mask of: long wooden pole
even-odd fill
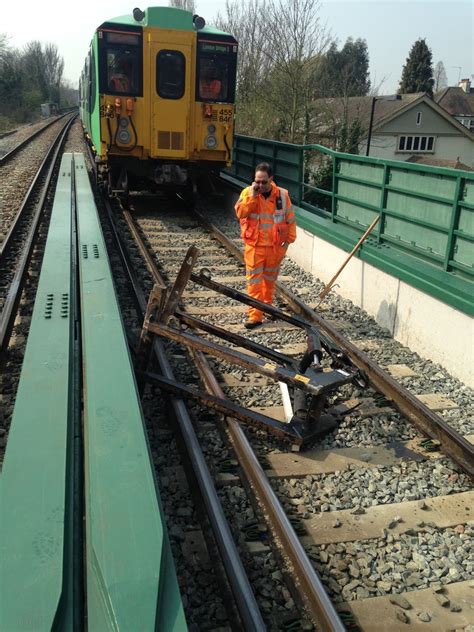
[[[375,227],[380,219],[380,215],[378,215],[373,221],[361,237],[348,256],[336,273],[326,285],[319,295],[319,298],[322,299],[329,293],[333,286],[335,281],[338,277],[349,261],[353,256],[360,246],[365,240]]]

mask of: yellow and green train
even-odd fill
[[[133,14],[112,19],[102,24],[94,34],[80,79],[80,112],[86,135],[93,148],[99,179],[107,185],[109,192],[149,187],[152,181],[157,188],[189,187],[203,174],[231,164],[237,57],[237,41],[231,35],[205,25],[204,19],[184,10],[167,7],[150,7],[143,11],[134,8]]]

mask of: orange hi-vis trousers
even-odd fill
[[[247,292],[250,296],[260,301],[268,304],[272,304],[274,294],[275,286],[278,276],[280,265],[286,253],[286,248],[278,246],[258,246],[245,245],[244,258],[246,269]],[[248,310],[248,320],[261,322],[263,318],[263,312],[251,306]]]

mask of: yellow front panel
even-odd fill
[[[133,110],[131,115],[131,119],[137,135],[136,145],[134,148],[135,142],[135,133],[131,124],[127,125],[130,135],[130,142],[120,142],[120,137],[117,128],[119,118],[115,102],[116,97],[111,95],[101,95],[100,110],[101,132],[101,147],[96,149],[99,156],[104,157],[108,154],[111,155],[127,155],[144,159],[148,157],[148,129],[146,125],[146,115],[147,107],[146,100],[142,97],[120,97],[120,118],[128,119],[127,112],[127,98],[132,100],[133,104]]]
[[[150,108],[150,158],[189,159],[190,133],[192,126],[192,112],[190,104],[194,97],[194,50],[195,34],[191,32],[184,32],[161,29],[144,29],[144,39],[146,48],[144,74],[144,84],[146,92],[149,96]],[[159,55],[161,60],[169,52],[179,53],[183,56],[185,65],[184,84],[184,92],[180,98],[164,98],[158,94],[157,77],[157,66]]]
[[[193,104],[195,124],[193,130],[193,147],[190,158],[194,160],[212,160],[230,163],[233,136],[234,108],[233,104],[220,104],[216,103],[208,104],[197,102]],[[206,145],[206,139],[209,135],[209,126],[214,126],[215,128],[213,135],[216,139],[217,143],[213,149],[209,149]]]
[[[144,160],[149,158],[169,160],[213,161],[230,164],[233,134],[234,104],[204,103],[196,101],[196,36],[195,32],[150,28],[143,28],[143,97],[133,98],[133,109],[132,118],[137,135],[137,143],[134,149],[134,133],[129,143],[113,143],[117,127],[117,114],[114,95],[101,95],[101,147],[96,149],[100,156],[105,157],[107,153],[132,156]],[[163,51],[177,51],[183,55],[185,64],[184,92],[179,99],[162,98],[157,92],[157,56]],[[126,106],[126,97],[121,97],[120,117],[127,117]],[[211,134],[215,139],[215,145],[211,148],[206,144],[206,140]],[[112,114],[109,118],[105,116],[107,111]],[[209,126],[214,126],[216,130],[210,131]]]

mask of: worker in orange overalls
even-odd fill
[[[129,93],[131,89],[132,65],[132,61],[125,57],[114,59],[114,67],[113,67],[109,82],[109,89],[114,92],[125,93]]]
[[[285,255],[289,244],[296,240],[296,227],[294,213],[288,191],[279,187],[274,183],[272,169],[268,163],[261,163],[256,167],[254,183],[242,191],[235,207],[237,216],[240,221],[241,233],[245,246],[244,257],[246,268],[247,291],[250,296],[268,304],[272,303],[276,283],[281,262]],[[255,308],[249,308],[247,322],[243,325],[248,329],[252,329],[262,324],[263,312]]]

